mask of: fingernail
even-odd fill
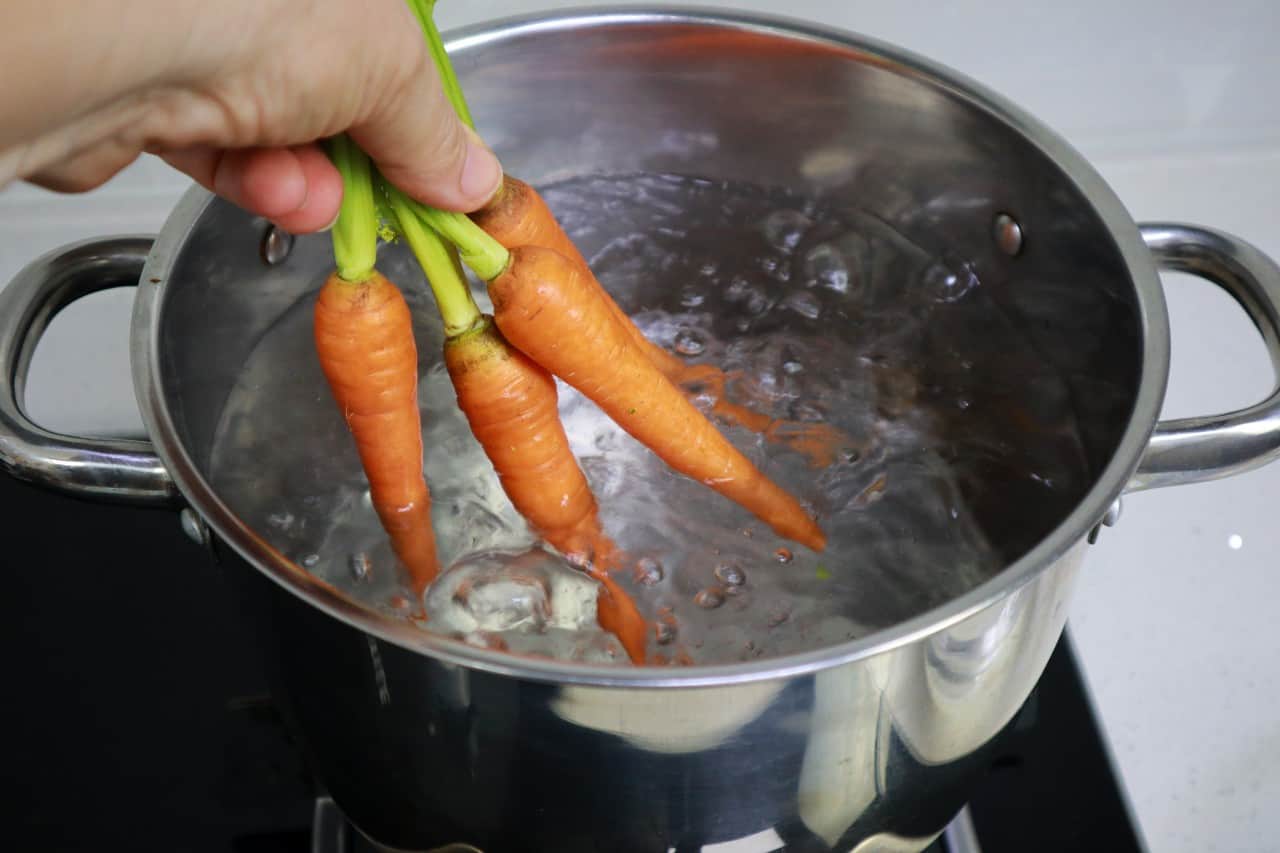
[[[326,225],[318,230],[321,232],[326,232],[331,231],[336,224],[338,220],[340,213],[336,213],[331,221]]]
[[[468,135],[467,152],[460,179],[460,189],[464,196],[482,205],[490,200],[500,187],[503,175],[502,168],[497,158],[474,131],[465,128]]]

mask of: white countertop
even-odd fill
[[[1086,561],[1070,625],[1145,837],[1155,851],[1265,851],[1280,847],[1280,638],[1274,614],[1280,603],[1280,523],[1270,514],[1280,495],[1280,464],[1235,479],[1132,496],[1119,526],[1105,531]],[[1052,8],[962,0],[939,12],[928,2],[875,3],[799,0],[783,4],[705,0],[700,5],[769,11],[867,33],[949,65],[1001,91],[1055,128],[1092,160],[1138,220],[1183,220],[1231,231],[1280,259],[1280,50],[1280,7],[1265,0],[1229,0],[1210,6],[1185,2],[1076,2]],[[129,296],[104,293],[60,317],[37,355],[28,397],[35,414],[54,428],[117,431],[136,427],[125,350]],[[1168,277],[1174,360],[1165,416],[1204,414],[1253,402],[1268,391],[1273,379],[1261,341],[1238,307],[1214,288],[1191,279]],[[95,194],[67,199],[19,185],[0,192],[0,283],[40,252],[84,236],[157,230],[187,182],[154,161],[137,164]],[[447,27],[543,8],[612,5],[587,2],[452,2],[441,3],[441,25]],[[75,385],[49,379],[64,364],[76,368]]]

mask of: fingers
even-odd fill
[[[207,188],[246,210],[270,220],[291,233],[308,233],[330,227],[337,216],[342,195],[341,177],[325,154],[314,144],[284,148],[260,148],[223,151],[207,148],[196,148],[167,152],[162,155],[166,161]]]
[[[430,59],[426,59],[408,72],[394,92],[368,120],[350,129],[350,135],[373,159],[384,176],[406,193],[424,203],[450,210],[471,212],[485,205],[502,185],[502,169],[497,159],[480,138],[457,118],[445,95]]]
[[[215,192],[239,205],[270,219],[293,213],[301,208],[307,201],[307,188],[298,159],[289,148],[236,150],[225,152],[220,159],[214,172],[213,187]]]
[[[326,229],[332,226],[337,218],[343,194],[342,180],[340,175],[329,159],[317,145],[311,144],[293,148],[306,188],[306,198],[297,210],[274,218],[275,223],[288,232],[297,234],[308,233]]]

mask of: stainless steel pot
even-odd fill
[[[313,579],[245,525],[207,482],[213,425],[247,352],[278,316],[322,279],[331,257],[325,236],[294,240],[197,189],[182,201],[158,237],[112,238],[74,245],[36,260],[0,296],[0,462],[17,477],[93,499],[182,508],[183,524],[227,567],[263,632],[278,691],[333,796],[356,825],[384,846],[415,851],[461,841],[488,850],[682,850],[751,836],[743,850],[919,850],[958,810],[989,746],[1029,693],[1062,629],[1077,567],[1099,524],[1113,522],[1124,492],[1203,480],[1255,468],[1280,454],[1280,391],[1248,409],[1220,416],[1156,423],[1168,372],[1169,331],[1157,269],[1191,272],[1219,284],[1243,304],[1280,364],[1280,269],[1253,248],[1227,235],[1184,225],[1135,225],[1097,174],[1057,137],[1021,110],[948,70],[889,46],[813,26],[714,13],[637,11],[563,15],[498,24],[456,35],[451,44],[480,126],[513,172],[536,182],[593,171],[661,170],[756,181],[815,194],[850,195],[904,231],[957,247],[1020,309],[1038,345],[1070,355],[1096,482],[1064,520],[1006,571],[957,600],[870,637],[792,657],[715,667],[626,669],[519,659],[443,639],[367,610]],[[57,309],[90,291],[137,285],[132,339],[135,388],[151,441],[104,441],[51,434],[29,422],[21,407],[26,366],[41,332]],[[1089,393],[1091,377],[1106,381],[1112,397]]]

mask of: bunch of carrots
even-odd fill
[[[621,556],[602,530],[594,497],[559,420],[555,376],[576,389],[674,469],[743,506],[783,536],[820,552],[826,543],[822,530],[795,498],[762,474],[690,401],[680,385],[695,382],[715,389],[717,413],[771,437],[783,436],[819,464],[829,442],[819,433],[794,428],[722,401],[725,375],[711,367],[692,368],[647,339],[601,285],[534,188],[510,176],[489,206],[469,216],[436,210],[409,198],[375,174],[366,155],[345,135],[330,141],[329,153],[345,180],[341,212],[332,233],[335,267],[319,294],[314,317],[315,348],[333,394],[355,440],[377,515],[419,593],[439,572],[423,463],[416,352],[409,309],[400,290],[376,270],[377,243],[388,227],[406,241],[426,274],[445,330],[444,359],[460,406],[511,502],[541,537],[602,584],[597,609],[600,625],[617,636],[633,662],[643,662],[648,630],[634,603],[610,575]],[[471,117],[433,19],[435,0],[410,0],[454,108],[469,126]],[[486,283],[495,310],[492,317],[479,312],[463,272],[464,263]]]

